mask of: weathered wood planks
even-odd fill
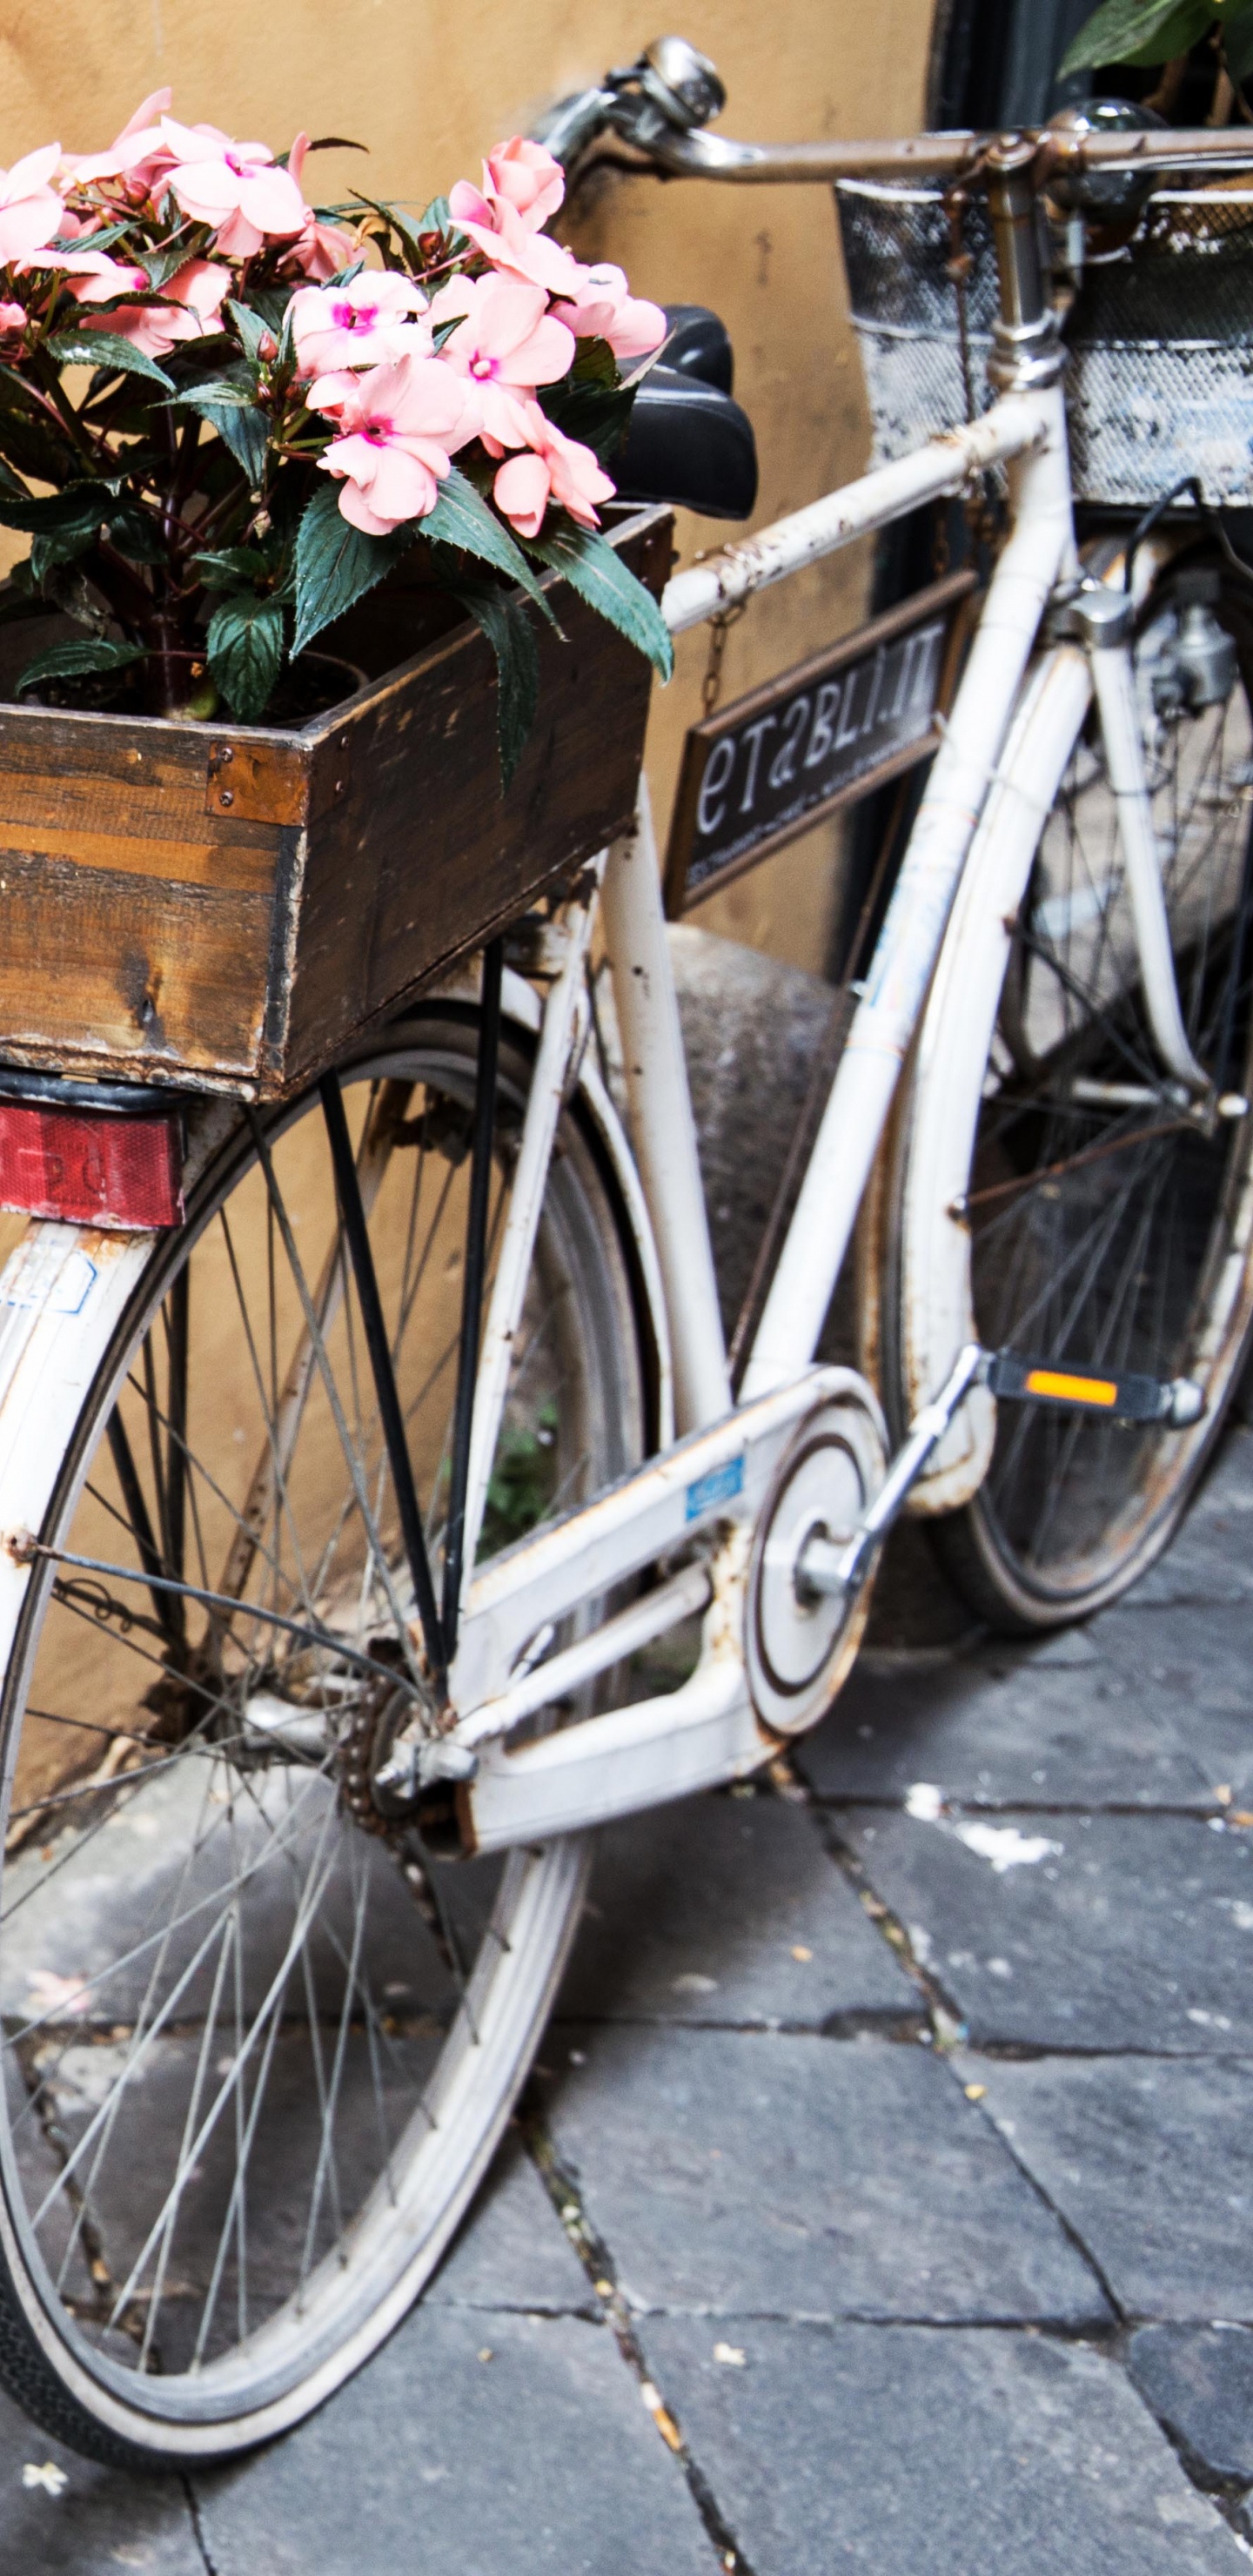
[[[124,1077],[273,1098],[309,1079],[349,1043],[629,823],[641,757],[651,675],[641,656],[559,582],[550,592],[566,641],[537,621],[541,674],[540,716],[507,797],[501,798],[496,758],[494,662],[478,628],[462,624],[301,730],[249,729],[66,713],[0,704],[0,1060],[107,1078]],[[636,513],[612,539],[656,593],[670,568],[670,513]]]

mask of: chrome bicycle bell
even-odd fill
[[[1067,212],[1082,213],[1101,223],[1116,224],[1134,219],[1155,184],[1153,171],[1095,169],[1075,172],[1057,171],[1048,180],[1048,195]],[[1081,138],[1124,131],[1135,132],[1164,127],[1166,120],[1154,111],[1131,102],[1105,98],[1082,106],[1067,107],[1049,120],[1049,130]]]
[[[703,126],[720,113],[726,102],[726,91],[714,64],[682,36],[663,36],[650,43],[634,68],[641,88],[669,125],[687,131]]]

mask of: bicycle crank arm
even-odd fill
[[[710,1428],[689,1436],[579,1509],[506,1549],[476,1576],[468,1589],[456,1658],[449,1675],[451,1705],[466,1724],[470,1740],[515,1722],[511,1694],[530,1674],[539,1633],[663,1557],[674,1556],[716,1529],[754,1522],[777,1464],[802,1419],[829,1398],[842,1393],[852,1374],[840,1368],[815,1367],[789,1384],[730,1413]]]
[[[1121,1425],[1158,1423],[1177,1430],[1192,1426],[1205,1412],[1204,1389],[1189,1379],[1162,1381],[1138,1372],[1109,1376],[1044,1359],[1025,1358],[1007,1349],[993,1354],[973,1343],[964,1346],[940,1394],[916,1415],[878,1493],[852,1533],[842,1539],[816,1533],[803,1552],[797,1568],[800,1585],[814,1595],[852,1596],[866,1579],[880,1545],[903,1508],[911,1490],[972,1385],[983,1384],[998,1399],[1075,1412],[1092,1412]]]

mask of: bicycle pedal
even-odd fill
[[[1044,1358],[1027,1358],[1007,1349],[991,1355],[984,1383],[998,1399],[1073,1411],[1096,1413],[1121,1424],[1158,1424],[1183,1429],[1198,1421],[1207,1409],[1204,1389],[1186,1377],[1163,1381],[1146,1374],[1132,1372],[1109,1375]]]

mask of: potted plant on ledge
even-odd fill
[[[631,395],[623,376],[661,343],[665,318],[612,267],[586,268],[545,229],[562,204],[563,172],[543,147],[516,138],[419,216],[361,193],[331,208],[306,201],[307,137],[283,155],[174,118],[165,92],[148,99],[106,152],[71,156],[52,143],[0,175],[0,523],[31,540],[0,601],[0,896],[0,1053],[11,1062],[197,1083],[255,1098],[292,1087],[423,978],[626,824],[639,765],[650,661],[665,675],[671,648],[655,599],[668,564],[668,514],[650,511],[599,529]]]

